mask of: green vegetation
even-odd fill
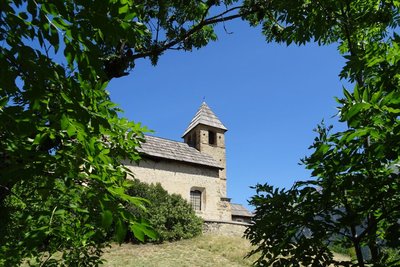
[[[139,209],[135,206],[131,206],[127,209],[137,217],[142,218],[147,220],[150,226],[154,229],[157,234],[157,238],[153,239],[146,239],[146,241],[155,241],[159,242],[168,241],[173,241],[183,239],[191,238],[201,234],[202,230],[202,219],[196,216],[196,215],[190,204],[179,195],[175,194],[170,195],[160,184],[147,184],[134,179],[132,186],[127,191],[128,195],[141,197],[146,199],[150,202],[147,206],[146,211]]]
[[[143,220],[135,217],[124,208],[128,204],[141,208],[145,200],[124,194],[127,187],[126,178],[130,173],[123,165],[123,160],[138,161],[140,157],[136,149],[146,130],[140,124],[128,121],[118,115],[120,111],[110,99],[106,86],[111,79],[127,75],[134,68],[136,59],[149,58],[154,65],[162,53],[169,49],[180,49],[188,51],[205,46],[211,40],[217,39],[213,27],[216,23],[240,17],[237,8],[218,14],[220,4],[232,5],[232,1],[137,1],[118,0],[60,1],[48,1],[6,0],[0,2],[0,227],[0,265],[16,266],[25,258],[36,258],[39,263],[73,266],[96,266],[100,261],[101,251],[108,239],[107,234],[111,229],[118,241],[123,241],[129,228],[139,240],[154,234]],[[48,257],[61,250],[63,254],[57,263]]]
[[[399,0],[347,0],[293,1],[269,0],[182,1],[178,0],[155,1],[101,0],[75,1],[7,1],[0,2],[0,215],[0,265],[15,266],[25,258],[36,258],[40,264],[76,266],[97,266],[111,229],[119,243],[123,240],[129,228],[139,240],[155,236],[148,224],[125,209],[131,204],[140,210],[146,201],[141,198],[125,194],[129,184],[125,179],[130,173],[123,165],[123,160],[137,161],[141,159],[136,149],[147,128],[118,116],[119,110],[111,100],[105,88],[111,79],[127,75],[135,66],[135,60],[148,57],[154,65],[162,53],[170,49],[190,51],[204,46],[216,38],[213,28],[217,23],[239,18],[249,21],[251,25],[261,25],[267,40],[299,45],[314,41],[322,45],[337,43],[346,61],[340,76],[355,85],[352,91],[344,89],[344,96],[338,99],[340,121],[347,123],[348,129],[333,134],[323,124],[317,127],[318,136],[312,146],[313,154],[302,161],[317,179],[295,184],[290,190],[277,190],[267,185],[257,185],[257,195],[251,200],[256,209],[255,223],[246,234],[257,247],[252,254],[260,252],[257,263],[284,266],[298,266],[299,262],[325,266],[335,262],[328,248],[330,237],[342,234],[344,247],[354,247],[359,267],[368,261],[376,266],[398,266],[398,261],[390,262],[386,247],[399,248],[400,228],[398,222],[400,215],[399,137],[400,91],[399,70],[400,38],[396,33],[399,27]],[[371,259],[366,260],[361,253],[361,247],[369,247]],[[64,254],[56,261],[49,257],[58,251]]]
[[[268,41],[301,44],[316,42],[322,45],[337,43],[339,51],[347,61],[339,76],[354,85],[353,90],[343,89],[343,96],[337,99],[339,112],[338,119],[347,124],[347,129],[341,132],[332,133],[332,128],[321,124],[316,129],[317,135],[311,147],[313,153],[302,161],[316,179],[295,183],[291,189],[277,189],[267,184],[256,186],[256,194],[250,201],[256,207],[255,222],[245,234],[257,248],[252,253],[261,253],[256,264],[264,266],[296,266],[300,264],[318,266],[333,264],[344,266],[400,266],[400,262],[389,255],[390,248],[400,248],[400,193],[399,189],[400,181],[399,167],[400,161],[400,76],[400,36],[396,33],[400,25],[399,14],[400,1],[375,1],[367,0],[345,1],[287,1],[273,0],[266,1],[263,10],[247,17],[255,25],[261,23]],[[354,261],[337,262],[328,248],[332,245],[354,250],[356,256]],[[369,256],[363,253],[363,249],[369,251]],[[253,4],[259,1],[245,1]]]
[[[342,257],[344,257],[348,256],[349,259],[356,260],[356,254],[354,248],[346,248],[339,244],[334,244],[329,247],[329,249],[333,252],[337,254],[335,255],[342,255]],[[397,249],[390,248],[386,247],[387,248],[383,248],[384,250],[385,255],[387,255],[387,261],[390,262],[398,262],[400,259],[400,251]]]

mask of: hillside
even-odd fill
[[[237,267],[250,266],[255,259],[254,257],[244,259],[244,257],[251,248],[249,241],[239,237],[231,237],[206,234],[192,239],[175,242],[156,245],[151,244],[141,245],[124,244],[120,246],[115,244],[105,252],[104,257],[107,261],[103,266],[106,267],[196,267]],[[348,260],[347,256],[335,254],[336,260]]]
[[[242,259],[250,249],[250,243],[246,240],[239,237],[235,237],[204,235],[193,239],[176,242],[157,245],[148,244],[144,245],[140,245],[124,244],[120,246],[114,245],[105,253],[104,258],[108,261],[103,265],[106,267],[115,267],[119,266],[128,267],[157,267],[161,266],[166,267],[226,267],[224,266],[234,267],[251,266],[252,259]]]

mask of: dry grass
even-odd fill
[[[102,259],[106,260],[104,267],[200,267],[239,267],[250,266],[256,260],[256,256],[244,259],[245,256],[252,248],[248,240],[238,237],[232,237],[206,234],[192,239],[169,243],[159,244],[147,244],[143,245],[123,244],[122,245],[114,244],[110,248],[106,249]],[[334,253],[336,260],[349,260],[350,257]],[[20,266],[28,266],[28,261]],[[59,258],[61,254],[57,254],[54,258]]]
[[[107,262],[103,265],[106,267],[129,267],[133,266],[138,267],[226,267],[236,267],[251,266],[252,262],[257,258],[244,259],[246,253],[251,250],[251,246],[248,240],[238,237],[233,237],[213,235],[208,234],[188,240],[184,240],[176,242],[155,245],[151,244],[142,245],[124,244],[120,246],[115,244],[105,252],[104,257]],[[336,260],[348,260],[349,257],[334,253]]]
[[[104,257],[107,261],[104,266],[111,267],[115,267],[119,266],[128,267],[132,266],[139,267],[157,267],[161,266],[166,267],[223,267],[227,266],[234,267],[250,266],[255,259],[244,259],[244,257],[251,248],[250,243],[245,239],[238,237],[233,237],[210,235],[205,235],[189,240],[183,240],[178,242],[168,243],[157,245],[148,244],[144,245],[131,245],[133,244],[114,245],[105,252]]]

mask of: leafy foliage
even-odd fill
[[[16,266],[25,258],[34,258],[40,264],[48,264],[74,266],[96,266],[100,261],[100,255],[111,226],[118,241],[122,241],[129,227],[139,239],[152,234],[147,225],[123,208],[129,203],[137,207],[143,207],[144,199],[124,194],[128,185],[125,179],[129,173],[123,164],[122,160],[138,161],[140,157],[136,149],[142,140],[146,128],[118,116],[119,110],[111,100],[106,89],[109,80],[126,75],[134,68],[136,59],[149,58],[155,64],[162,53],[169,49],[189,50],[202,47],[216,38],[213,28],[214,23],[240,17],[236,7],[219,14],[211,9],[224,4],[229,5],[236,1],[128,1],[124,0],[58,1],[0,1],[0,231],[0,265]],[[62,251],[61,259],[57,261],[51,256],[57,251]]]
[[[237,0],[213,1],[131,1],[123,0],[57,1],[53,2],[16,0],[0,2],[0,211],[2,215],[0,231],[0,264],[10,266],[18,265],[24,257],[35,258],[41,263],[58,264],[51,256],[56,251],[64,251],[60,265],[91,266],[100,263],[101,249],[110,227],[114,227],[117,239],[122,241],[129,226],[140,240],[151,234],[147,225],[124,208],[129,202],[140,209],[145,200],[125,194],[128,171],[122,164],[123,159],[140,160],[136,148],[143,139],[145,128],[118,116],[119,109],[110,99],[106,89],[108,81],[128,74],[134,68],[136,59],[149,58],[154,65],[163,52],[170,49],[190,51],[216,39],[213,26],[217,23],[241,17],[254,25],[262,25],[262,30],[268,41],[302,44],[312,41],[322,44],[339,43],[339,51],[347,61],[339,76],[355,84],[353,91],[344,90],[344,97],[339,100],[339,119],[348,125],[347,131],[331,134],[323,125],[318,128],[319,135],[312,147],[314,153],[303,161],[317,180],[295,185],[288,191],[276,191],[267,186],[257,186],[261,195],[253,200],[261,222],[265,211],[275,213],[273,220],[278,220],[279,210],[293,215],[282,226],[292,230],[287,234],[255,224],[248,233],[255,244],[273,242],[277,247],[263,246],[259,262],[280,260],[284,267],[294,256],[306,263],[313,261],[317,264],[331,261],[323,230],[332,228],[332,235],[343,235],[346,243],[354,246],[359,266],[365,266],[360,247],[368,247],[371,253],[371,262],[377,266],[397,265],[389,262],[381,244],[398,248],[399,190],[399,72],[399,36],[395,33],[399,26],[399,1],[346,0],[342,1],[326,0],[316,1],[246,0],[237,5]],[[296,236],[302,223],[311,228],[314,243],[303,256],[296,253],[296,246],[307,244],[307,236]],[[286,254],[287,263],[276,255],[280,247]],[[274,199],[281,199],[292,206],[285,208]],[[297,241],[295,248],[291,247],[293,237]],[[312,209],[314,216],[301,207]],[[329,216],[338,216],[337,220],[329,220]],[[321,223],[320,215],[329,224]]]
[[[196,215],[190,204],[179,195],[175,194],[170,195],[160,184],[147,184],[134,179],[132,187],[128,190],[127,194],[133,196],[139,196],[149,200],[149,204],[146,212],[133,206],[130,207],[130,211],[134,213],[137,216],[148,220],[149,224],[157,233],[157,238],[150,240],[159,242],[168,241],[173,241],[191,238],[201,234],[202,230],[202,220],[198,217]]]
[[[316,130],[318,136],[311,147],[313,153],[302,161],[311,171],[316,180],[297,183],[289,190],[279,190],[267,185],[256,185],[257,193],[250,202],[256,206],[255,224],[248,229],[247,235],[258,248],[262,255],[257,262],[260,265],[271,264],[275,266],[298,266],[295,262],[325,266],[332,264],[347,266],[365,266],[366,262],[378,266],[400,266],[399,260],[391,260],[385,247],[399,247],[399,204],[400,196],[399,191],[400,179],[398,166],[400,162],[399,143],[400,86],[399,75],[399,37],[396,32],[399,26],[399,1],[271,1],[265,2],[247,1],[246,4],[259,4],[263,11],[246,17],[254,25],[261,23],[268,41],[302,44],[312,41],[316,41],[321,44],[339,43],[339,51],[347,61],[339,76],[355,84],[351,92],[344,88],[342,98],[338,98],[339,120],[347,124],[347,131],[331,133],[331,128],[320,124]],[[353,247],[357,258],[356,262],[336,263],[328,249],[331,243],[339,243],[344,247]],[[362,249],[368,250],[368,256],[362,253]]]
[[[330,221],[328,222],[325,217],[331,216],[330,212],[325,212],[319,204],[321,200],[321,195],[314,187],[307,187],[303,188],[298,184],[288,191],[276,189],[268,185],[257,185],[257,195],[253,197],[250,203],[256,207],[256,212],[253,218],[254,224],[250,226],[246,232],[246,236],[250,239],[253,244],[257,244],[257,248],[252,252],[253,254],[260,253],[260,257],[257,261],[257,265],[262,266],[326,266],[333,263],[333,256],[328,247],[327,241],[332,233],[320,225],[323,224],[330,225]]]

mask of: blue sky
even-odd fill
[[[228,195],[236,203],[247,204],[247,200],[255,193],[249,186],[266,182],[277,187],[289,187],[297,180],[309,179],[311,174],[298,164],[301,158],[310,153],[308,149],[316,135],[313,130],[323,118],[327,124],[334,124],[336,131],[342,127],[333,116],[337,113],[334,96],[341,96],[345,81],[340,81],[338,75],[344,63],[335,45],[320,47],[315,44],[310,44],[300,47],[266,43],[259,29],[249,27],[244,21],[226,23],[227,30],[234,33],[228,34],[219,26],[218,31],[219,41],[211,43],[206,47],[192,52],[170,51],[161,56],[157,66],[153,67],[148,60],[137,61],[135,68],[129,76],[113,80],[108,88],[112,98],[125,112],[123,116],[140,123],[155,131],[156,136],[181,141],[180,137],[203,101],[204,96],[206,102],[228,129],[226,136],[227,157]]]

